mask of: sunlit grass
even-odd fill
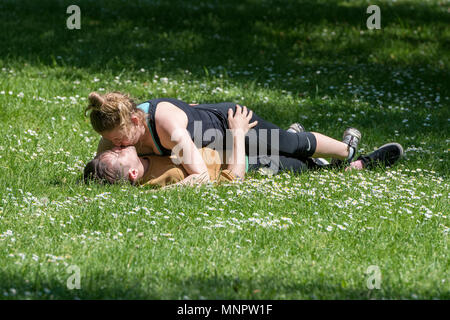
[[[219,299],[449,299],[448,214],[449,209],[448,152],[449,90],[448,67],[448,10],[441,2],[381,1],[383,28],[378,31],[365,29],[365,1],[244,2],[154,1],[125,4],[121,1],[79,2],[83,16],[81,31],[65,30],[65,2],[4,1],[0,6],[0,41],[0,94],[0,297],[4,299],[30,298]],[[299,176],[287,173],[272,177],[251,174],[245,183],[169,191],[151,191],[126,185],[108,186],[80,184],[82,168],[93,157],[98,139],[84,114],[87,95],[93,90],[100,92],[118,90],[129,93],[140,102],[155,97],[175,97],[191,103],[231,101],[251,107],[256,113],[284,128],[298,120],[308,129],[340,139],[346,126],[356,126],[364,135],[359,150],[366,153],[391,140],[402,144],[407,156],[394,168],[369,172],[311,172]],[[372,265],[379,266],[382,275],[381,290],[368,290],[366,269]],[[81,270],[81,290],[67,289],[68,267],[76,264]]]

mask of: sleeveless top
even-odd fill
[[[156,130],[155,120],[155,115],[156,107],[159,102],[169,102],[184,111],[188,120],[187,129],[197,148],[210,146],[215,143],[219,147],[214,148],[223,150],[230,146],[226,144],[226,137],[228,125],[228,109],[235,111],[235,103],[229,102],[210,104],[200,104],[195,106],[191,106],[185,102],[177,99],[169,98],[158,98],[149,100],[136,106],[148,115],[148,126],[153,140],[158,150],[160,155],[171,155],[171,150],[167,149],[162,146]]]

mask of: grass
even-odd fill
[[[448,242],[449,222],[449,50],[448,1],[378,1],[382,17],[382,30],[366,30],[368,1],[186,1],[81,1],[81,30],[66,29],[68,1],[3,1],[0,6],[0,107],[0,298],[6,299],[450,299]],[[390,140],[403,144],[407,156],[397,165],[387,171],[341,173],[332,171],[306,173],[302,175],[283,174],[273,177],[253,175],[244,183],[183,190],[153,192],[125,185],[117,186],[84,185],[78,182],[85,163],[93,157],[98,138],[83,113],[88,93],[118,90],[129,93],[140,102],[154,97],[176,97],[188,102],[236,101],[283,128],[298,120],[307,128],[339,139],[346,126],[354,126],[364,132],[360,152],[368,152]],[[367,268],[378,265],[382,277],[380,289],[369,290]],[[68,290],[69,266],[81,268],[80,290]]]

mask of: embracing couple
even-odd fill
[[[393,165],[403,154],[403,148],[397,143],[388,143],[367,155],[360,155],[354,162],[361,134],[356,128],[346,128],[342,142],[316,132],[307,132],[300,124],[294,123],[287,131],[259,117],[247,108],[229,102],[212,104],[189,104],[179,100],[170,98],[154,99],[137,104],[127,95],[117,92],[113,92],[103,95],[93,92],[89,95],[89,105],[86,110],[90,112],[90,118],[93,129],[102,136],[98,146],[96,157],[86,165],[84,172],[85,180],[93,179],[110,183],[126,181],[139,185],[163,186],[194,185],[214,181],[231,181],[235,179],[244,179],[246,172],[261,169],[275,173],[282,171],[300,172],[324,168],[369,169],[379,166],[385,167]],[[331,163],[326,162],[323,157],[332,157]]]

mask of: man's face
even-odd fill
[[[117,154],[118,154],[117,160],[118,164],[122,167],[127,167],[136,168],[139,166],[140,162],[138,155],[134,146],[130,146],[122,148],[120,147],[116,147],[111,150]]]
[[[120,147],[115,147],[104,155],[108,158],[107,161],[110,161],[111,165],[117,168],[121,172],[121,176],[126,178],[131,181],[130,175],[130,171],[135,170],[137,171],[141,164],[141,163],[134,146],[130,146],[122,148]]]

